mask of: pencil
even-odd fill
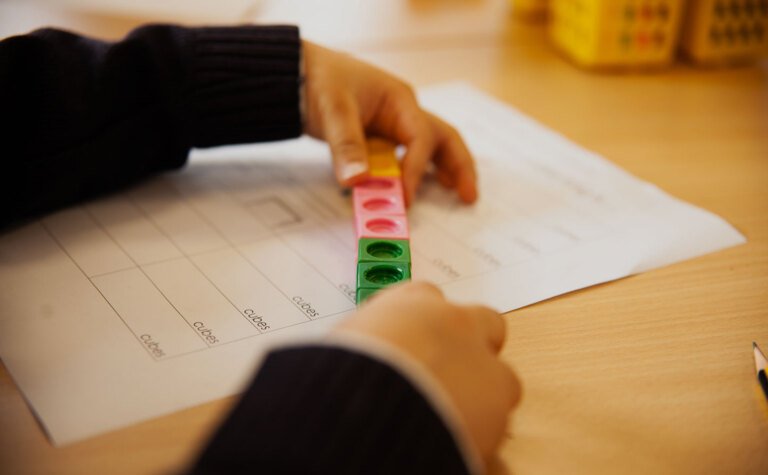
[[[768,363],[768,361],[765,356],[755,342],[753,342],[753,349],[756,369],[758,380],[767,399],[768,397],[768,377],[766,374],[766,366]]]

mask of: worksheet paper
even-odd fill
[[[196,151],[184,170],[163,175],[131,190],[58,212],[0,236],[0,356],[53,441],[64,444],[241,391],[252,376],[257,361],[269,345],[320,334],[354,308],[356,247],[350,197],[339,191],[332,177],[328,147],[307,138],[283,143]],[[681,202],[465,84],[450,84],[423,90],[422,103],[460,128],[477,161],[482,199],[474,206],[462,206],[454,195],[427,180],[417,204],[409,211],[414,278],[437,282],[450,298],[464,302],[480,302],[506,312],[553,296],[746,242],[743,236],[716,215]]]

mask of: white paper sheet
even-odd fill
[[[63,211],[0,236],[0,356],[55,443],[64,444],[240,391],[251,376],[258,357],[270,344],[320,333],[354,308],[355,246],[350,198],[342,195],[333,183],[326,146],[307,139],[277,144],[224,148],[195,153],[187,169],[163,176],[130,191]],[[466,207],[433,183],[426,183],[420,200],[410,213],[414,277],[436,282],[455,300],[481,302],[506,311],[556,295],[745,242],[744,238],[720,218],[669,196],[464,84],[449,84],[424,91],[423,102],[460,128],[478,161],[482,198],[476,206]]]

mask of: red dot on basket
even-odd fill
[[[636,39],[637,44],[642,47],[647,46],[649,42],[650,38],[648,37],[650,36],[645,33],[638,33]]]

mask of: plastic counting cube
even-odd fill
[[[363,192],[373,192],[386,193],[397,196],[402,196],[402,183],[399,177],[374,177],[368,179],[357,185],[353,189],[353,195]]]
[[[357,238],[372,238],[395,239],[409,239],[409,232],[407,222],[405,216],[370,214],[357,214],[355,217]]]
[[[369,168],[369,175],[375,177],[398,177],[401,175],[399,163],[396,156],[395,146],[390,142],[379,139],[369,139],[367,143],[368,160]]]
[[[358,243],[358,262],[399,262],[410,263],[411,259],[408,240],[397,240],[381,239],[361,238]]]
[[[681,39],[681,50],[690,58],[699,63],[718,63],[741,62],[755,59],[768,53],[768,0],[688,0],[686,8],[686,20]]]
[[[380,289],[399,282],[410,279],[410,270],[409,265],[401,262],[359,262],[357,274],[357,288]]]
[[[374,294],[381,289],[365,288],[358,288],[356,291],[356,300],[358,305],[362,303],[369,298]]]
[[[375,193],[358,193],[355,197],[354,201],[355,211],[356,214],[371,213],[386,214],[405,215],[405,207],[402,196],[386,193],[387,194]]]
[[[568,56],[581,66],[594,67],[656,66],[671,63],[676,47],[683,4],[683,0],[551,0],[551,17],[549,31],[552,41]]]
[[[365,181],[354,188],[353,197],[357,238],[409,239],[409,236],[403,196],[401,180],[395,177],[376,177]]]

